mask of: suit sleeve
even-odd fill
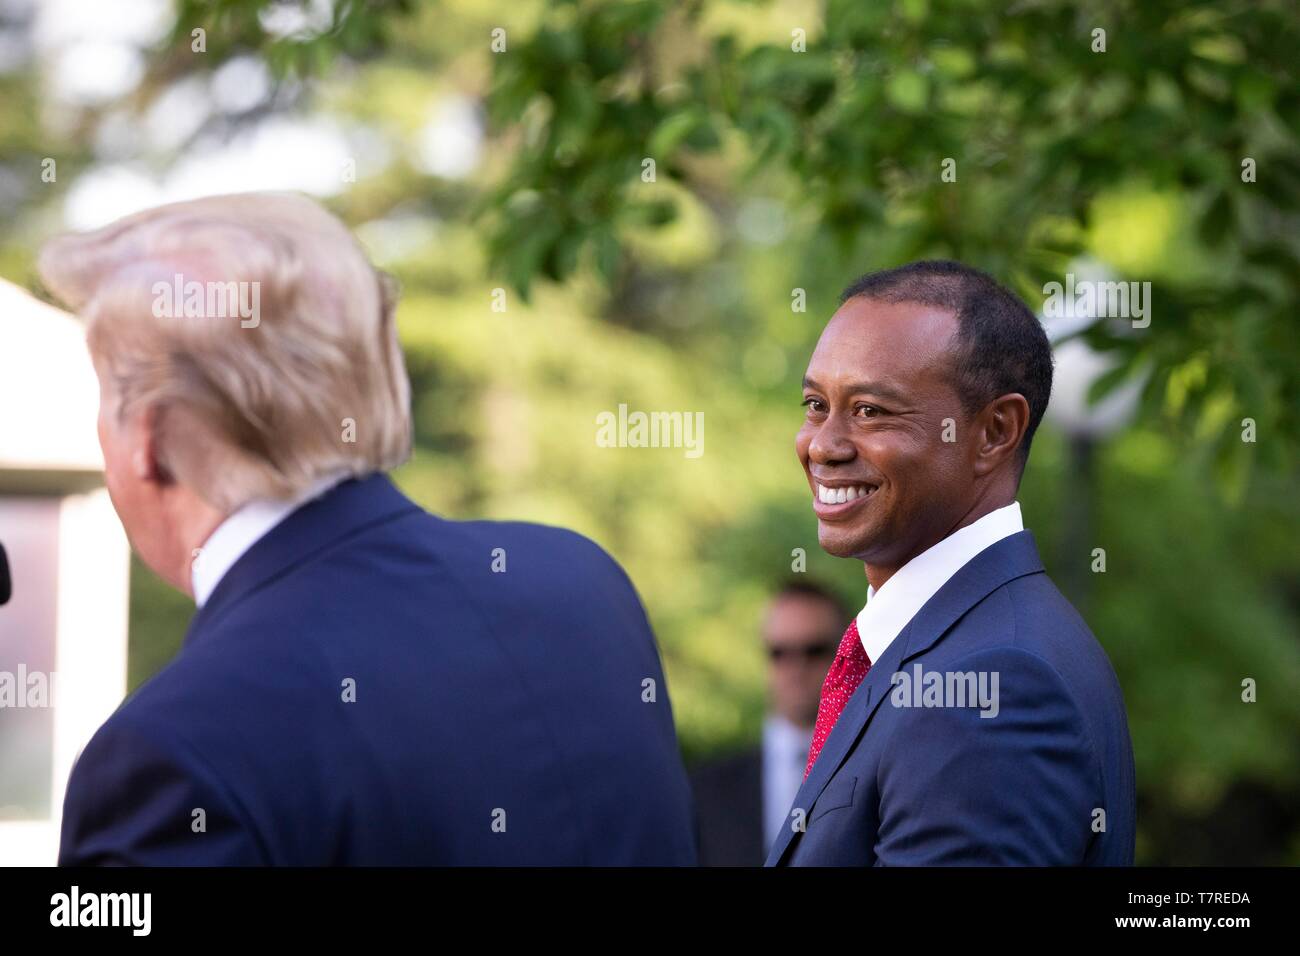
[[[1102,806],[1100,771],[1078,707],[1059,676],[1043,659],[1019,649],[1007,647],[977,652],[942,672],[983,674],[991,691],[996,674],[996,714],[982,718],[980,706],[912,707],[898,742],[883,755],[880,767],[880,817],[876,865],[1068,865],[1081,863]]]
[[[59,866],[101,866],[260,865],[268,862],[254,832],[214,773],[195,755],[186,752],[184,745],[130,725],[119,712],[96,733],[72,768],[64,803],[59,860]]]

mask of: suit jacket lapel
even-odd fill
[[[827,784],[841,766],[872,716],[892,690],[892,678],[907,661],[929,649],[968,611],[990,593],[1009,581],[1022,576],[1043,571],[1032,533],[1026,530],[1009,536],[988,547],[955,573],[916,614],[871,669],[842,712],[821,750],[811,772],[796,795],[794,806],[809,813]],[[796,835],[788,819],[769,855],[768,865],[778,865],[789,850]]]
[[[890,676],[901,665],[906,643],[904,639],[911,628],[911,624],[890,644],[878,662],[873,663],[865,678],[846,704],[825,742],[810,773],[798,791],[792,808],[803,808],[805,824],[813,806],[828,782],[843,762],[860,733],[890,691]],[[769,855],[769,865],[778,863],[796,836],[792,819],[788,817]]]

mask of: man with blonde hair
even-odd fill
[[[394,325],[394,293],[340,222],[311,200],[291,194],[248,194],[177,203],[131,216],[93,232],[57,238],[43,249],[38,268],[48,288],[82,315],[101,388],[100,432],[108,490],[135,550],[165,581],[194,598],[197,610],[177,657],[129,698],[93,737],[73,769],[64,806],[61,864],[337,865],[342,864],[688,864],[694,861],[690,804],[657,649],[642,607],[623,570],[593,543],[569,531],[519,523],[453,522],[427,514],[399,492],[384,473],[407,459],[411,441],[409,386]]]

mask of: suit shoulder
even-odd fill
[[[458,557],[467,549],[477,549],[485,546],[507,548],[512,545],[569,557],[587,556],[615,564],[614,560],[596,541],[568,528],[524,521],[479,519],[457,520],[414,507],[395,520],[369,529],[359,537],[342,539],[314,557],[325,560],[377,542],[387,542],[394,538],[432,548],[444,556],[453,555]],[[307,561],[302,566],[311,566],[316,561]]]
[[[481,541],[498,541],[522,544],[600,556],[608,560],[613,560],[599,544],[578,532],[562,527],[530,522],[485,520],[455,521],[439,519],[446,526],[453,528],[466,538]]]
[[[586,573],[610,574],[631,586],[630,580],[617,560],[595,541],[578,532],[566,528],[528,522],[479,520],[454,522],[440,519],[445,532],[444,541],[447,547],[460,551],[467,549],[478,551],[509,566],[518,558],[532,568],[549,570],[555,574],[578,569]]]
[[[1001,648],[1017,649],[1037,657],[1071,684],[1087,675],[1114,680],[1114,672],[1102,647],[1080,614],[1043,572],[1006,582],[990,592],[959,620],[940,644],[941,655],[946,658]]]
[[[1092,633],[1086,622],[1075,607],[1065,596],[1045,572],[1022,577],[1008,582],[999,590],[1010,600],[1018,619],[1028,623],[1050,624],[1053,629],[1065,628],[1073,632],[1092,637]]]
[[[1089,678],[1118,687],[1118,681],[1108,655],[1081,614],[1044,573],[1009,582],[1002,590],[1014,622],[1014,644],[1048,660],[1070,683]]]

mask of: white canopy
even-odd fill
[[[0,472],[26,471],[66,480],[69,473],[94,474],[102,471],[102,457],[95,432],[99,397],[96,377],[87,351],[82,323],[72,315],[38,300],[18,286],[0,278]]]

